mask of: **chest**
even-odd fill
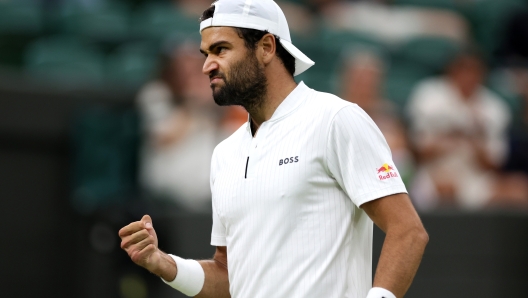
[[[297,121],[285,121],[281,123],[263,124],[254,138],[249,133],[240,143],[240,147],[226,155],[216,175],[213,187],[213,198],[219,214],[225,223],[243,223],[245,218],[257,218],[265,214],[282,217],[306,214],[308,210],[318,204],[317,193],[323,184],[330,182],[325,165],[324,159],[326,147],[326,135],[319,126],[307,122],[301,123]]]

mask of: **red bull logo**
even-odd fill
[[[383,166],[378,169],[377,168],[377,173],[380,180],[383,180],[395,177],[398,177],[398,173],[396,172],[394,172],[394,168],[391,166],[385,163]]]

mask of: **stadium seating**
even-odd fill
[[[401,60],[402,64],[408,64],[414,67],[422,67],[427,69],[433,73],[443,70],[443,68],[449,61],[461,46],[460,44],[452,40],[446,38],[432,37],[417,37],[406,42],[395,48],[394,57],[395,60]]]
[[[40,7],[36,1],[32,0],[13,0],[9,1],[0,1],[0,67],[5,66],[16,69],[21,66],[23,59],[23,55],[24,49],[30,41],[41,34],[43,29],[43,14]]]
[[[133,21],[133,28],[135,36],[141,38],[152,39],[160,41],[172,35],[178,35],[185,37],[196,39],[200,38],[198,30],[198,20],[192,18],[177,10],[173,4],[169,3],[150,3],[139,9],[138,9]]]
[[[315,69],[311,69],[296,77],[295,80],[298,82],[303,81],[308,87],[313,88],[319,91],[326,92],[332,92],[331,78],[332,79],[331,73],[323,71],[318,71]]]
[[[392,54],[391,61],[386,78],[386,83],[384,92],[387,98],[393,101],[402,111],[405,106],[411,91],[417,82],[429,76],[435,75],[440,73],[459,48],[459,44],[449,39],[436,37],[416,37],[392,49]]]
[[[42,29],[42,22],[43,16],[41,8],[38,4],[38,1],[32,0],[17,0],[15,1],[0,1],[0,34],[38,34]]]
[[[475,3],[467,13],[467,16],[473,25],[474,30],[473,34],[476,40],[486,53],[491,57],[501,39],[502,33],[508,17],[516,10],[528,7],[528,2],[523,0],[502,0],[498,1],[494,0],[482,0]]]
[[[82,82],[94,82],[98,84],[104,81],[126,87],[136,86],[149,78],[156,68],[156,55],[164,50],[163,45],[168,39],[179,42],[188,39],[199,41],[200,36],[197,30],[198,21],[182,12],[170,1],[144,1],[100,0],[84,6],[78,1],[62,1],[60,6],[50,14],[50,9],[44,10],[39,0],[5,0],[0,2],[0,67],[25,67],[31,74],[46,73],[48,78],[66,76],[65,81],[74,81],[78,78],[84,78]],[[291,35],[294,43],[317,63],[309,72],[298,77],[314,87],[326,91],[336,92],[336,70],[340,64],[339,58],[344,52],[362,49],[383,53],[392,52],[388,70],[386,91],[395,102],[404,104],[410,90],[416,81],[441,71],[451,54],[457,47],[456,43],[447,39],[431,37],[416,38],[397,46],[385,44],[371,35],[359,32],[335,31],[317,27],[309,37]],[[393,5],[448,9],[462,12],[473,24],[475,38],[490,56],[500,38],[500,31],[509,13],[519,7],[528,5],[525,0],[491,0],[469,1],[447,0],[394,0]],[[74,36],[75,42],[58,41],[44,36],[57,33]],[[307,4],[302,0],[289,0],[296,3]],[[80,38],[91,43],[79,42]],[[145,43],[149,49],[145,52]],[[68,46],[57,46],[64,43]]]
[[[327,28],[322,28],[312,36],[308,37],[303,37],[292,35],[292,39],[295,45],[309,57],[315,61],[315,65],[308,71],[297,78],[306,82],[310,87],[329,92],[338,92],[335,82],[336,76],[336,71],[339,67],[341,57],[350,51],[365,50],[381,53],[386,51],[386,46],[380,41],[375,38],[365,34],[357,32],[345,31],[333,31]]]
[[[427,73],[421,72],[420,71],[396,66],[392,66],[386,75],[383,91],[384,97],[393,102],[402,116],[410,95],[413,89],[418,82],[427,77]]]
[[[392,2],[396,5],[409,6],[420,7],[431,8],[435,8],[446,9],[456,11],[459,9],[461,1],[451,0],[395,0]]]
[[[154,43],[144,42],[130,42],[119,47],[106,58],[106,74],[105,78],[107,83],[114,84],[124,87],[131,87],[136,88],[154,75],[157,69],[157,48]]]
[[[322,35],[322,41],[325,46],[331,51],[341,51],[348,48],[353,47],[362,47],[369,48],[372,50],[385,50],[386,46],[382,41],[371,35],[365,33],[359,32],[340,30],[341,31],[336,31],[324,29]]]
[[[101,85],[103,82],[103,54],[94,46],[86,43],[76,37],[62,36],[54,36],[52,37],[42,38],[29,45],[25,55],[25,68],[28,73],[41,79],[47,81],[55,82],[64,87],[81,84],[86,85]]]
[[[284,2],[289,2],[302,5],[306,5],[309,4],[309,1],[303,0],[284,0]]]
[[[87,9],[74,4],[65,4],[60,10],[60,25],[59,27],[62,32],[76,34],[80,36],[103,42],[112,42],[117,43],[126,41],[130,33],[130,13],[127,6],[123,5],[118,5],[116,2],[111,4],[104,5],[91,9]]]
[[[330,54],[328,50],[323,46],[319,30],[315,30],[311,36],[298,35],[293,32],[291,34],[291,38],[294,45],[315,62],[315,65],[305,72],[295,78],[297,82],[304,81],[310,88],[318,88],[323,91],[328,91],[329,87],[329,75],[333,64],[329,64],[328,61]]]

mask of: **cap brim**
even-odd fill
[[[309,58],[290,42],[280,38],[280,42],[283,46],[295,59],[295,71],[294,76],[296,76],[302,73],[308,69],[316,63]]]

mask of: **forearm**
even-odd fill
[[[187,295],[202,298],[207,298],[211,297],[218,298],[230,297],[226,248],[224,247],[218,247],[215,255],[212,260],[203,260],[197,262],[193,260],[185,260],[178,257],[174,257],[164,254],[160,263],[158,272],[153,272],[164,279],[170,286],[182,292]]]
[[[158,276],[167,281],[171,281],[174,280],[177,274],[177,267],[175,261],[167,254],[161,251],[159,251],[160,255],[159,261],[155,269],[151,270],[152,273]]]
[[[423,229],[417,228],[412,230],[402,231],[387,231],[381,254],[375,276],[373,286],[384,288],[390,291],[397,297],[403,297],[410,286],[418,268],[428,240],[427,234]]]
[[[211,297],[218,298],[230,298],[227,264],[225,264],[220,261],[212,259],[214,260],[210,260],[198,261],[204,270],[205,274],[205,280],[204,285],[202,289],[199,294],[194,297],[201,298],[207,298]]]

